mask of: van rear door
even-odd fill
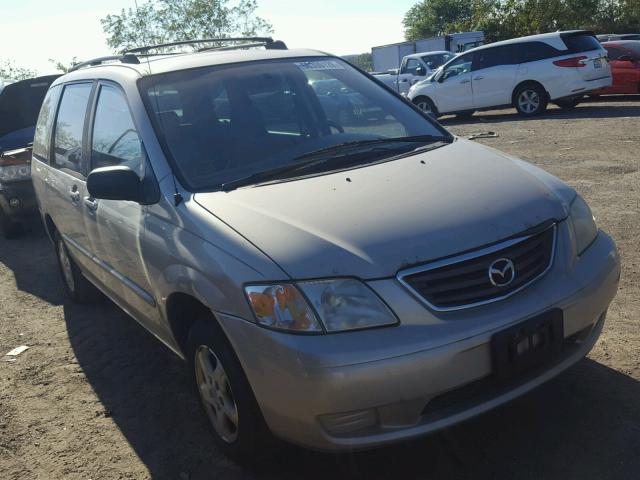
[[[567,47],[571,57],[559,60],[553,63],[557,66],[575,67],[585,81],[592,81],[608,77],[611,77],[611,70],[606,58],[607,54],[605,50],[595,36],[590,32],[569,32],[561,34],[561,37]]]

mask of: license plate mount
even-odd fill
[[[564,339],[563,318],[563,312],[559,309],[554,309],[494,334],[491,340],[492,369],[494,378],[499,381],[504,381],[527,372],[557,357],[562,351]]]

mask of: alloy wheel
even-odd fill
[[[530,89],[522,91],[518,98],[518,104],[521,110],[526,113],[529,114],[536,112],[540,106],[541,101],[540,96],[536,91]]]
[[[207,345],[202,345],[197,348],[195,355],[195,372],[197,385],[200,396],[212,426],[215,431],[221,439],[228,443],[232,443],[237,439],[239,419],[237,406],[234,397],[227,375],[221,362],[212,350]]]
[[[432,112],[431,104],[427,101],[421,101],[417,103],[416,106],[426,113],[430,114],[434,112]]]

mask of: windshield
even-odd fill
[[[276,169],[282,173],[313,152],[325,151],[336,154],[330,147],[344,144],[351,153],[361,144],[355,164],[361,164],[385,156],[390,157],[421,145],[414,140],[383,148],[370,141],[379,139],[422,138],[432,137],[449,141],[451,137],[444,129],[407,105],[404,101],[339,59],[307,57],[207,67],[180,71],[147,77],[140,81],[141,92],[160,138],[180,180],[192,191],[219,189],[224,184]],[[369,148],[373,152],[370,159],[362,150]],[[332,161],[331,168],[341,168]],[[355,165],[352,156],[348,166]]]

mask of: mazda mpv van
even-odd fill
[[[427,434],[485,412],[544,383],[586,355],[598,339],[619,281],[620,263],[614,242],[597,227],[588,205],[572,188],[536,167],[492,149],[453,136],[413,105],[339,58],[311,50],[289,50],[281,43],[265,39],[235,49],[217,46],[197,52],[150,56],[151,46],[115,58],[95,60],[58,79],[49,90],[38,121],[33,154],[33,179],[46,229],[53,242],[67,294],[79,303],[92,300],[98,289],[187,362],[215,440],[230,457],[246,458],[268,446],[272,435],[312,449],[334,451],[371,447]],[[328,113],[311,85],[320,80],[339,82],[381,112],[374,118],[352,118],[347,126]]]

